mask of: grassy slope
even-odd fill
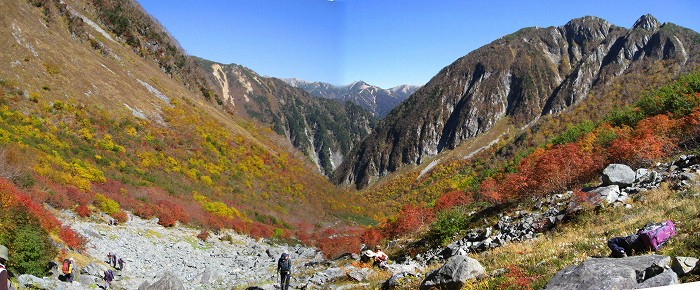
[[[192,192],[196,191],[215,203],[220,201],[244,214],[246,220],[293,228],[295,223],[304,223],[316,226],[334,224],[339,220],[328,212],[347,217],[364,216],[364,207],[350,207],[351,201],[358,201],[356,196],[337,189],[296,158],[301,157],[278,146],[267,138],[273,133],[224,112],[165,73],[152,61],[142,58],[113,34],[106,35],[85,25],[91,39],[102,44],[103,49],[94,49],[90,41],[73,37],[69,32],[67,20],[58,13],[53,5],[49,13],[27,1],[11,0],[0,7],[0,38],[5,40],[2,45],[0,76],[6,122],[3,128],[12,133],[4,137],[3,146],[17,146],[31,159],[21,164],[23,170],[36,169],[35,164],[50,164],[52,171],[61,171],[58,160],[48,158],[53,154],[64,161],[81,163],[84,168],[92,168],[104,174],[106,182],[94,178],[92,189],[84,189],[89,197],[98,192],[122,203],[152,204],[161,199],[171,199],[181,204],[185,211],[194,210],[198,215],[204,210],[193,201]],[[51,197],[76,183],[43,175],[33,189]],[[68,1],[69,5],[95,23],[99,22],[83,1]],[[100,141],[108,135],[122,150],[100,146]],[[147,83],[167,97],[169,102],[160,99],[141,82]],[[138,119],[126,105],[143,113],[147,119]],[[21,115],[30,117],[22,127],[16,127]],[[133,204],[122,204],[123,208],[133,210]],[[173,158],[178,166],[167,163],[168,158]]]

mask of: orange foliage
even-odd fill
[[[676,149],[675,143],[675,139],[670,136],[671,132],[675,130],[678,123],[678,121],[670,118],[666,115],[658,115],[640,121],[632,132],[623,131],[618,134],[618,138],[612,141],[607,150],[611,162],[625,163],[634,167],[647,165],[656,159],[667,156]]]

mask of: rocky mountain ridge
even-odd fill
[[[629,29],[615,26],[602,19],[589,16],[572,20],[562,27],[526,28],[501,38],[470,53],[441,70],[432,80],[392,111],[334,173],[333,180],[336,184],[352,185],[362,188],[407,164],[416,164],[447,149],[454,149],[463,142],[487,131],[501,120],[506,119],[518,128],[525,128],[537,123],[543,116],[560,114],[588,99],[597,98],[633,76],[653,76],[661,74],[655,69],[662,68],[669,75],[676,75],[693,70],[699,64],[700,36],[695,32],[670,23],[662,24],[651,15],[644,15]],[[603,113],[610,108],[603,107],[596,111]]]
[[[202,59],[197,59],[201,69],[205,72],[208,83],[214,88],[221,97],[218,101],[227,111],[253,119],[271,127],[273,131],[282,136],[311,160],[323,175],[330,175],[334,169],[342,163],[343,159],[374,127],[376,120],[370,113],[351,103],[313,96],[303,90],[293,87],[278,79],[261,76],[244,66],[232,64],[226,65]]]
[[[282,79],[287,83],[292,86],[302,89],[313,95],[325,98],[337,100],[343,102],[349,101],[364,108],[380,119],[385,117],[392,109],[407,98],[421,86],[414,85],[401,85],[393,87],[389,89],[384,89],[377,86],[367,84],[363,81],[357,81],[346,85],[340,86],[322,82],[312,82],[296,79]]]

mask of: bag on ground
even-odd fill
[[[648,224],[638,231],[637,234],[644,244],[645,246],[654,251],[658,250],[661,247],[673,236],[677,234],[675,226],[672,221],[668,220],[660,223],[656,223]]]

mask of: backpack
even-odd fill
[[[667,220],[660,223],[650,223],[646,225],[642,228],[638,230],[637,234],[644,244],[645,246],[654,251],[658,250],[661,247],[673,236],[677,234],[675,226],[671,220]]]
[[[278,267],[281,272],[289,272],[291,269],[291,262],[288,256],[282,255],[278,262]]]
[[[62,272],[65,274],[69,274],[70,270],[70,265],[71,261],[68,259],[64,259],[62,265]]]
[[[113,272],[111,269],[108,269],[105,274],[105,280],[108,281],[112,281],[114,279]]]

